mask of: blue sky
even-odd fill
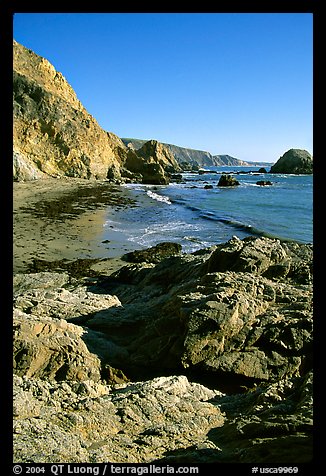
[[[153,139],[185,147],[206,150],[214,154],[228,154],[243,160],[275,162],[288,148],[301,148],[313,152],[313,15],[309,13],[56,13],[15,13],[14,18],[14,39],[50,61],[64,76],[74,89],[80,101],[105,130],[115,132],[118,136],[145,139]]]

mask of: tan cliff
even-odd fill
[[[118,171],[120,163],[119,158],[115,153],[108,135],[99,125],[94,117],[89,114],[78,99],[74,91],[61,74],[46,60],[14,41],[13,102],[14,120],[13,137],[14,159],[14,179],[31,179],[46,175],[58,177],[65,175],[74,177],[89,178],[107,178],[108,169],[114,166]]]
[[[14,115],[13,142],[14,180],[30,180],[49,177],[60,177],[64,176],[86,178],[122,180],[142,181],[146,183],[163,184],[169,181],[168,175],[181,169],[171,153],[163,145],[156,141],[150,141],[138,152],[129,149],[116,134],[103,130],[93,116],[88,113],[63,75],[46,59],[39,56],[14,40],[13,45],[13,109]]]

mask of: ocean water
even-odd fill
[[[225,242],[235,235],[241,239],[248,236],[264,236],[296,241],[302,243],[313,243],[313,179],[312,175],[264,174],[258,173],[259,167],[209,167],[210,173],[200,174],[184,173],[182,182],[161,186],[137,184],[128,184],[124,186],[141,202],[141,206],[118,211],[108,216],[105,227],[113,228],[122,235],[132,249],[149,247],[164,241],[173,241],[181,244],[184,252],[192,252],[202,248]],[[221,174],[232,172],[241,185],[235,187],[218,187],[217,184]],[[259,179],[273,182],[271,186],[260,186],[255,184]],[[213,189],[205,189],[205,185],[212,185]],[[241,171],[255,171],[252,173],[241,173]]]

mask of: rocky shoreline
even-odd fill
[[[44,462],[215,463],[272,463],[293,465],[312,461],[312,281],[312,245],[250,237],[243,240],[234,237],[226,243],[185,255],[178,247],[166,245],[140,252],[125,249],[123,242],[108,245],[117,247],[117,258],[103,259],[99,249],[90,256],[82,254],[87,228],[93,235],[103,222],[94,218],[108,206],[137,206],[126,194],[122,195],[112,184],[71,179],[14,183],[14,462]],[[95,242],[89,241],[87,254]]]

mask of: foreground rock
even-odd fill
[[[229,242],[188,255],[172,256],[154,264],[142,256],[143,262],[128,264],[110,276],[82,280],[66,273],[41,273],[19,274],[14,277],[15,460],[41,462],[208,462],[295,463],[311,461],[312,454],[312,246],[263,238],[247,238],[243,240],[233,237]]]
[[[281,156],[275,164],[270,168],[270,173],[298,174],[313,174],[313,159],[309,152],[305,150],[299,149],[290,149]]]
[[[239,379],[276,380],[287,376],[300,375],[311,367],[312,341],[312,247],[263,238],[247,238],[243,240],[234,238],[227,243],[190,255],[169,258],[156,265],[148,263],[128,265],[103,282],[102,286],[119,297],[124,306],[100,311],[86,321],[85,325],[110,336],[116,344],[128,349],[128,360],[119,362],[120,366],[161,369],[192,369],[202,375],[207,374],[217,383],[221,375],[232,377],[236,383]]]
[[[312,378],[310,374],[306,378],[286,379],[274,384],[261,386],[246,394],[228,396],[195,383],[190,383],[185,376],[160,377],[144,382],[135,382],[112,386],[87,380],[80,382],[71,381],[53,382],[14,376],[14,461],[41,463],[98,462],[141,463],[160,462],[165,464],[182,463],[211,463],[222,462],[295,464],[312,461]]]
[[[224,418],[220,409],[208,401],[221,394],[194,383],[190,383],[184,375],[183,376],[160,377],[147,382],[138,382],[111,387],[90,381],[78,382],[70,381],[58,383],[14,377],[14,460],[18,462],[123,462],[134,463],[149,462],[161,457],[169,452],[195,446],[206,449],[218,451],[218,447],[206,437],[209,431],[223,424]]]
[[[106,363],[123,370],[128,374],[128,369],[178,370],[187,369],[209,375],[217,382],[221,375],[232,377],[236,383],[239,379],[249,379],[272,381],[289,376],[299,375],[311,368],[312,350],[312,246],[293,243],[282,243],[278,240],[250,237],[240,241],[235,237],[227,243],[189,255],[174,256],[161,261],[156,265],[143,256],[144,262],[127,265],[112,275],[88,287],[66,283],[51,291],[31,284],[29,289],[18,283],[15,288],[15,308],[40,318],[57,317],[85,326],[88,330],[84,338],[91,346],[92,352],[96,352],[103,357],[103,342],[96,347],[96,339],[90,342],[91,331],[98,332],[107,339],[116,352],[106,352]],[[23,284],[27,278],[23,276],[15,278]]]

